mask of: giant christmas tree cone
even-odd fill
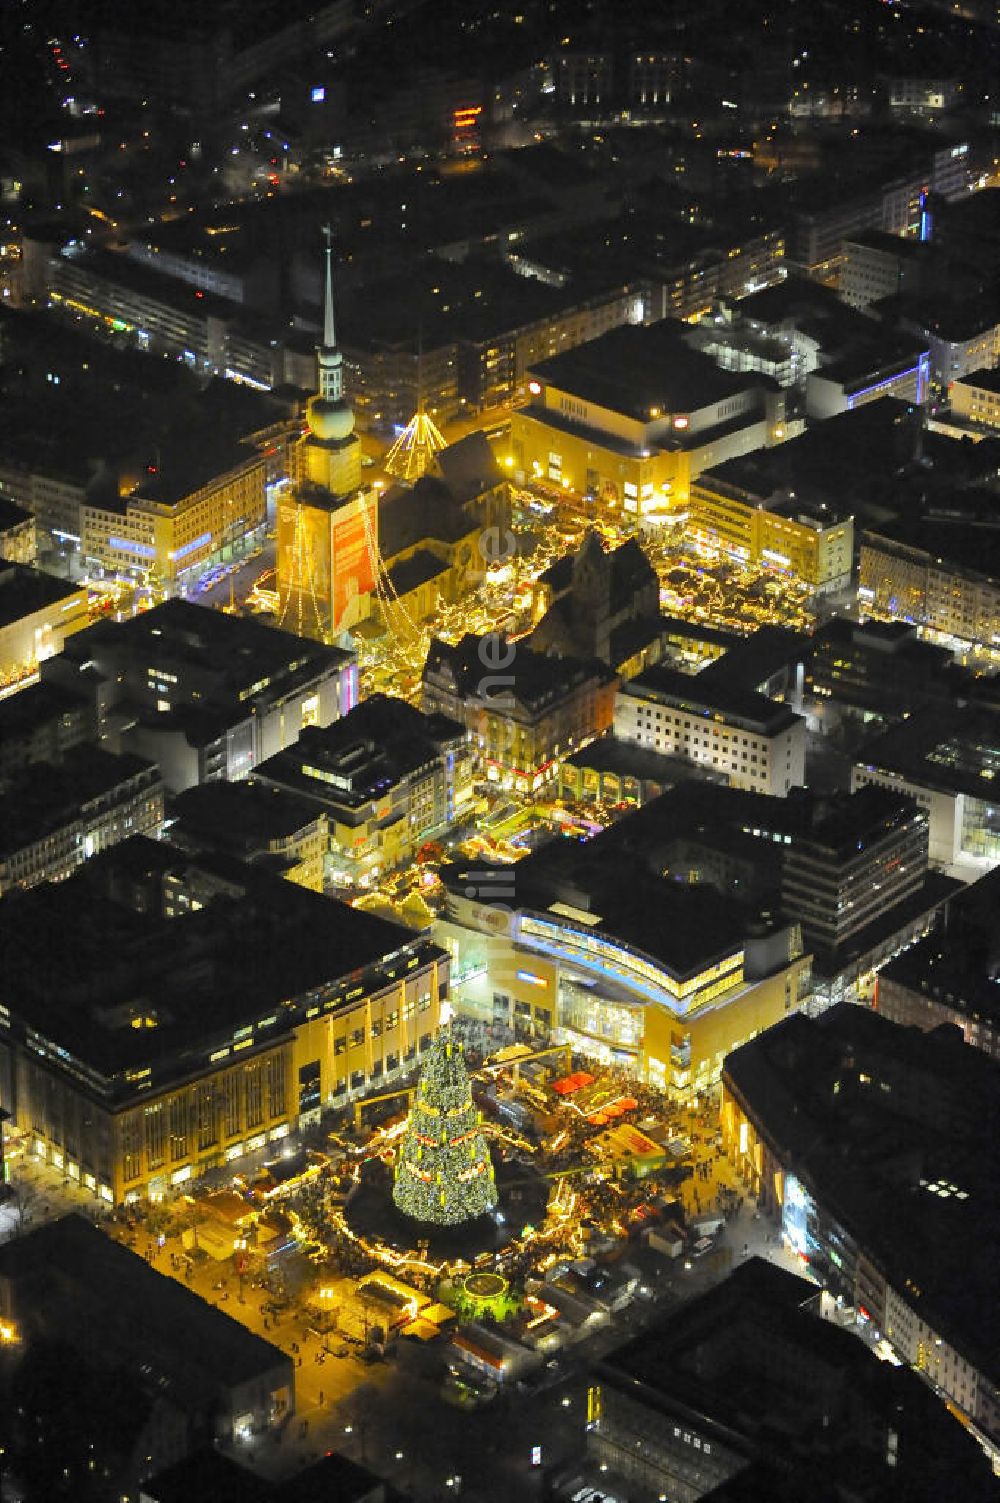
[[[491,1209],[498,1201],[492,1164],[481,1124],[481,1115],[474,1106],[462,1047],[441,1033],[427,1051],[401,1150],[396,1161],[393,1197],[396,1206],[407,1215],[421,1222],[449,1225],[475,1219]]]

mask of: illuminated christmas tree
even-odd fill
[[[419,1222],[449,1225],[475,1219],[488,1211],[497,1203],[496,1181],[479,1114],[473,1103],[468,1074],[461,1045],[442,1033],[432,1044],[426,1056],[404,1139],[396,1162],[393,1198],[398,1209]]]

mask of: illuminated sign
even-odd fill
[[[179,560],[187,556],[196,550],[210,543],[212,536],[211,532],[205,532],[197,538],[174,551],[170,556],[175,560]]]
[[[683,430],[688,428],[689,424],[689,418],[686,416],[678,416],[673,418],[673,427],[677,430]]]
[[[311,89],[311,102],[316,103],[325,101],[325,87],[321,86],[316,86]]]
[[[528,384],[528,390],[533,395],[537,395],[541,394],[542,388],[541,384],[536,380],[531,380]]]
[[[136,553],[144,557],[155,558],[155,550],[153,546],[134,541],[119,538],[111,535],[108,539],[109,546],[117,551],[130,552]]]

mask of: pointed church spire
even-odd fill
[[[324,227],[325,244],[325,278],[323,348],[333,350],[336,345],[335,334],[332,279],[332,227],[327,223]]]
[[[324,316],[322,343],[317,347],[318,395],[323,403],[343,405],[343,383],[342,356],[336,345],[332,277],[332,229],[328,223],[324,228],[325,244]],[[354,425],[351,418],[350,429]]]

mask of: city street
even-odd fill
[[[233,1270],[231,1259],[189,1258],[176,1231],[161,1242],[141,1222],[129,1227],[120,1217],[106,1228],[162,1274],[173,1277],[289,1354],[295,1364],[296,1413],[281,1430],[236,1443],[233,1454],[256,1471],[276,1477],[289,1475],[328,1450],[337,1450],[365,1463],[422,1503],[433,1503],[458,1495],[486,1503],[541,1497],[543,1471],[567,1466],[582,1452],[584,1404],[590,1364],[673,1308],[718,1283],[746,1253],[763,1256],[799,1273],[798,1261],[778,1244],[774,1227],[758,1217],[750,1201],[735,1209],[741,1188],[729,1163],[716,1148],[717,1114],[711,1104],[698,1111],[676,1108],[669,1114],[676,1131],[691,1139],[695,1172],[678,1190],[689,1219],[714,1212],[729,1195],[730,1220],[713,1247],[700,1257],[661,1258],[654,1272],[645,1274],[647,1292],[591,1338],[561,1353],[557,1381],[539,1391],[522,1392],[510,1384],[490,1405],[458,1415],[441,1395],[447,1348],[445,1341],[395,1340],[382,1360],[368,1362],[346,1314],[335,1330],[320,1336],[307,1309],[274,1310],[274,1295]],[[28,1226],[73,1209],[102,1214],[92,1197],[61,1181],[52,1169],[15,1155],[16,1175]],[[0,1235],[14,1231],[10,1210],[0,1211]],[[344,1311],[349,1301],[345,1287],[332,1304]],[[533,1464],[534,1447],[543,1445],[541,1467]]]

